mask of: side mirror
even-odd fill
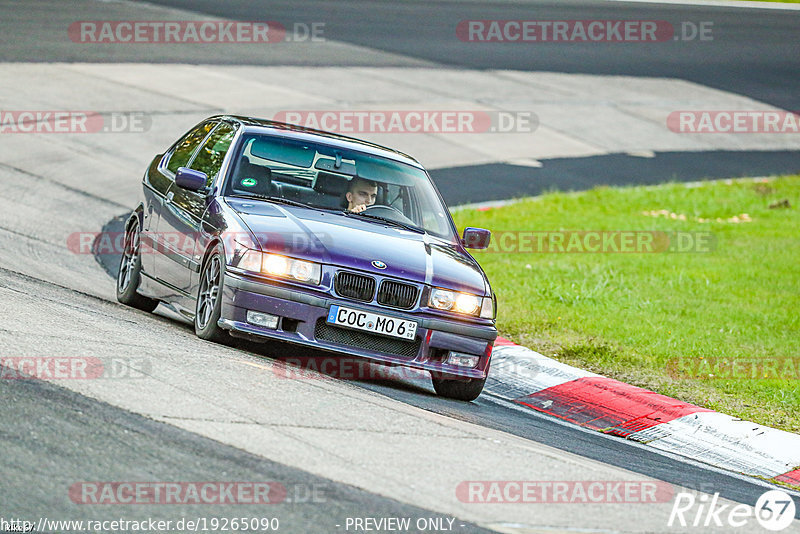
[[[199,191],[205,188],[207,179],[208,178],[206,174],[202,172],[184,167],[180,167],[176,173],[175,182],[179,187],[193,191]]]
[[[466,248],[473,249],[485,249],[489,246],[491,238],[491,233],[489,230],[478,228],[468,227],[464,229],[462,243]]]

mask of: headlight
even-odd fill
[[[321,266],[317,263],[291,258],[276,254],[248,250],[240,259],[237,266],[241,269],[253,272],[259,272],[308,284],[319,285],[321,277]]]
[[[481,299],[474,295],[461,293],[456,296],[455,307],[455,311],[466,314],[475,315],[479,310],[481,303]]]
[[[454,312],[460,314],[492,319],[493,317],[493,307],[491,297],[480,297],[476,295],[448,290],[444,289],[434,288],[431,292],[429,299],[429,306],[435,309]]]

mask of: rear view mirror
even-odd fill
[[[208,176],[205,173],[184,167],[180,167],[176,174],[175,183],[182,188],[193,191],[199,191],[205,188]]]
[[[329,158],[319,158],[315,164],[316,169],[324,170],[352,176],[357,174],[355,163],[341,161],[341,157],[339,157],[338,161],[339,165],[337,168],[337,160]]]
[[[489,230],[478,228],[468,227],[464,229],[462,243],[466,248],[473,249],[485,249],[489,246],[491,238],[491,233]]]

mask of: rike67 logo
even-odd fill
[[[780,490],[770,490],[760,496],[754,507],[744,504],[731,505],[719,503],[719,493],[715,493],[711,496],[704,494],[698,495],[682,492],[677,494],[668,522],[669,527],[675,526],[701,528],[717,527],[738,528],[749,526],[751,530],[753,517],[765,530],[777,532],[783,530],[791,524],[795,516],[796,508],[793,498],[785,492]]]

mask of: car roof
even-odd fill
[[[342,148],[361,152],[390,159],[411,165],[424,170],[423,166],[414,158],[402,152],[383,146],[355,138],[335,133],[318,130],[281,122],[258,118],[232,115],[220,115],[208,118],[208,120],[226,120],[239,123],[244,126],[246,132],[253,133],[267,133],[287,138],[338,146]]]

